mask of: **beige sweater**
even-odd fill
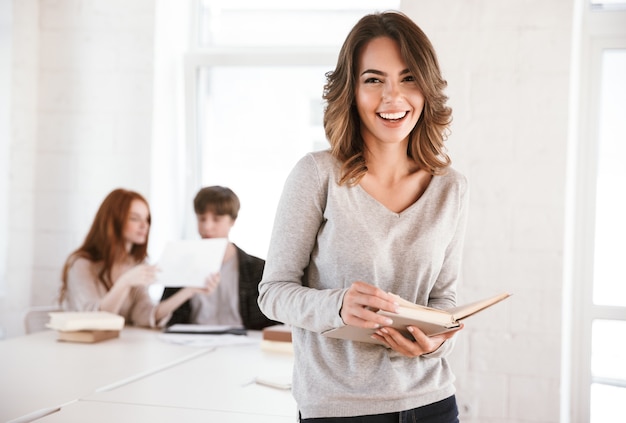
[[[455,393],[454,377],[446,358],[453,346],[453,341],[447,341],[436,352],[417,358],[407,358],[383,346],[323,337],[321,332],[344,325],[339,313],[343,296],[353,281],[363,280],[419,304],[440,308],[453,307],[456,303],[456,286],[459,276],[468,203],[468,190],[466,178],[451,168],[444,176],[434,176],[421,198],[402,213],[391,212],[358,186],[338,186],[339,163],[326,151],[309,154],[300,160],[287,179],[277,211],[259,298],[261,309],[269,318],[292,325],[295,356],[293,393],[303,418],[340,417],[385,413],[411,409],[441,400]]]
[[[63,308],[68,311],[94,311],[99,310],[101,298],[107,293],[106,288],[98,279],[97,275],[102,265],[83,258],[77,258],[68,270],[68,281],[66,297],[64,301]],[[125,318],[126,324],[130,325],[148,327],[155,327],[155,305],[150,298],[147,289],[140,287],[132,287],[121,308],[119,314]]]

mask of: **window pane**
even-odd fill
[[[591,389],[591,398],[590,423],[598,423],[617,422],[624,417],[624,411],[623,406],[626,402],[626,388],[599,384],[592,384]]]
[[[623,415],[622,407],[626,400],[626,366],[623,361],[626,356],[626,321],[600,320],[594,320],[592,327],[592,358],[591,369],[593,382],[591,388],[591,423],[601,423],[613,421],[617,421],[617,417]]]
[[[276,207],[285,179],[297,160],[308,152],[328,148],[322,124],[323,107],[322,96],[325,74],[331,67],[300,67],[290,66],[272,67],[266,66],[251,67],[215,66],[201,71],[200,121],[202,142],[202,185],[225,185],[234,190],[241,199],[241,212],[231,234],[231,240],[250,253],[265,258],[267,251]]]
[[[623,241],[626,237],[626,195],[624,195],[624,183],[626,179],[626,167],[623,163],[626,159],[626,94],[626,50],[605,50],[602,57],[602,73],[599,122],[599,154],[597,184],[593,299],[594,303],[603,305],[626,306],[626,271],[623,265],[626,257]]]
[[[351,27],[366,13],[399,8],[399,0],[316,0],[312,1],[274,0],[267,0],[261,3],[257,0],[205,0],[201,3],[200,14],[200,45],[205,46],[335,46],[341,44]]]
[[[606,320],[598,320],[593,320],[592,329],[592,363],[591,370],[593,379],[609,379],[615,381],[620,381],[626,386],[626,364],[624,360],[626,356],[626,321]]]

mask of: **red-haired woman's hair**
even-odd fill
[[[85,258],[93,262],[102,262],[103,266],[98,275],[99,281],[109,290],[113,284],[111,273],[114,263],[129,256],[138,264],[146,259],[149,233],[144,244],[132,244],[131,251],[127,253],[123,234],[124,228],[129,217],[131,205],[134,200],[140,200],[149,208],[148,202],[142,195],[136,192],[123,189],[115,189],[105,198],[97,212],[91,227],[82,245],[69,256],[62,270],[62,284],[59,299],[61,304],[66,296],[68,270],[77,258]],[[150,224],[150,212],[147,219]]]

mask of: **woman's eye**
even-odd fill
[[[129,219],[130,222],[139,223],[149,223],[148,220],[143,218],[139,216],[130,216]]]
[[[410,76],[406,76],[403,80],[406,82],[415,82],[416,80],[411,74]]]
[[[371,78],[368,78],[364,81],[366,84],[371,83],[376,83],[381,81],[379,79],[374,77],[369,77]]]

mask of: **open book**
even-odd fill
[[[409,339],[413,339],[406,326],[415,326],[421,329],[426,335],[430,336],[456,330],[460,325],[460,321],[485,309],[509,297],[509,293],[503,293],[491,297],[446,310],[442,310],[418,305],[397,297],[400,305],[398,314],[379,310],[378,313],[391,318],[394,322],[390,326],[400,331]],[[349,326],[345,326],[323,332],[323,336],[372,343],[383,344],[370,337],[376,330]]]

